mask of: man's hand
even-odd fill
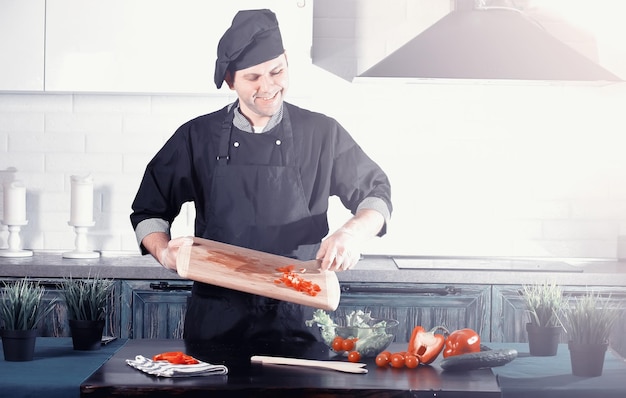
[[[347,270],[356,265],[361,255],[361,242],[351,231],[341,228],[325,239],[321,244],[318,254],[318,259],[322,259],[321,268],[324,270],[338,271]]]
[[[159,254],[157,259],[164,267],[173,271],[177,271],[176,261],[179,249],[182,246],[189,246],[193,244],[193,239],[190,237],[181,237],[170,240],[167,244],[167,246],[160,250]]]
[[[321,269],[325,270],[338,271],[348,270],[356,265],[360,258],[363,246],[365,242],[376,235],[383,226],[385,221],[383,216],[379,212],[369,209],[364,209],[357,212],[346,224],[322,241],[320,248],[316,256],[317,259],[321,260]]]
[[[169,235],[161,232],[156,232],[148,235],[142,240],[143,245],[162,266],[175,272],[177,271],[176,260],[179,248],[184,245],[189,245],[193,244],[193,238],[189,237],[183,237],[172,239],[170,240]]]

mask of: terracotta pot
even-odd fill
[[[90,320],[69,320],[70,329],[74,350],[100,350],[103,332],[105,324],[105,320],[98,320],[94,321]]]
[[[528,336],[529,348],[530,355],[535,356],[555,356],[557,352],[562,328],[558,326],[554,327],[542,327],[531,323],[527,323],[526,328]]]
[[[38,333],[37,329],[25,330],[12,330],[0,329],[0,335],[2,338],[2,343],[5,361],[33,361],[36,338]]]
[[[589,377],[596,377],[602,375],[606,351],[608,347],[608,343],[600,344],[587,344],[570,341],[568,343],[572,369],[572,374],[576,376]]]

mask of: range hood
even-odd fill
[[[452,11],[406,44],[363,73],[358,77],[467,79],[557,80],[562,81],[601,81],[618,82],[622,79],[572,48],[549,33],[536,21],[519,10],[499,7],[487,7]]]

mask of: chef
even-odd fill
[[[330,117],[303,109],[284,101],[289,85],[288,60],[275,14],[269,10],[245,10],[237,13],[218,45],[214,80],[218,89],[225,82],[239,99],[219,110],[196,118],[182,125],[148,164],[132,207],[131,221],[143,254],[151,253],[164,267],[175,271],[178,247],[191,242],[189,238],[170,238],[169,228],[184,202],[194,201],[196,210],[195,236],[303,260],[319,259],[321,268],[336,271],[348,270],[357,263],[364,243],[370,238],[383,235],[392,210],[389,179],[379,166],[368,157],[343,127]],[[198,282],[194,282],[185,319],[184,339],[230,344],[270,341],[279,342],[315,341],[319,339],[319,331],[305,326],[305,319],[311,319],[312,308]],[[327,219],[328,199],[337,195],[353,215],[342,227],[330,234]]]

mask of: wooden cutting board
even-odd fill
[[[192,245],[181,246],[177,258],[177,272],[182,277],[188,279],[295,303],[326,310],[333,311],[337,308],[340,297],[340,286],[335,272],[320,270],[318,260],[303,261],[196,237]],[[295,265],[294,273],[307,280],[320,286],[321,290],[315,297],[299,291],[282,283],[275,283],[282,275],[277,268]]]

